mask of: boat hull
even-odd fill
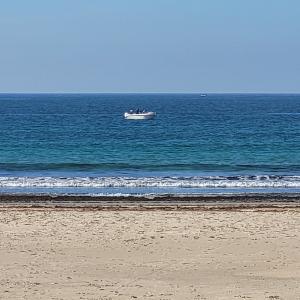
[[[128,112],[124,113],[124,115],[125,119],[136,120],[146,120],[153,119],[156,115],[157,114],[153,112],[141,113],[135,114],[137,113],[126,113]]]

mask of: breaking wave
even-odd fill
[[[247,176],[205,176],[183,177],[98,177],[18,177],[4,176],[0,177],[0,188],[53,188],[62,188],[66,187],[77,188],[140,188],[140,187],[147,188],[205,188],[300,188],[300,176],[278,175],[249,175]]]

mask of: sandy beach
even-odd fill
[[[300,207],[231,209],[165,210],[96,210],[89,208],[15,208],[2,206],[0,210],[0,255],[1,259],[0,272],[0,299],[7,299],[300,299]]]

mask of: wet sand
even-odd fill
[[[18,207],[2,203],[0,210],[0,299],[294,299],[300,299],[300,207],[294,203],[262,206],[256,203],[249,203],[248,207],[233,205],[219,206],[167,207],[145,206],[115,207],[111,206],[83,207]]]
[[[0,205],[13,208],[27,207],[36,208],[48,207],[57,208],[92,208],[96,210],[171,210],[198,210],[223,209],[227,210],[239,208],[249,208],[296,207],[300,207],[300,194],[278,194],[258,193],[254,194],[202,195],[191,195],[177,196],[173,195],[155,196],[113,196],[85,196],[81,195],[77,196],[67,195],[24,195],[0,194]]]

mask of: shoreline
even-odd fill
[[[16,195],[2,194],[0,197],[0,209],[5,208],[29,208],[36,209],[40,208],[65,209],[105,210],[132,210],[136,211],[151,210],[228,210],[251,209],[269,209],[300,208],[300,194],[256,194],[222,195],[172,196],[174,195],[156,196],[150,198],[142,196],[85,196],[57,195]]]

